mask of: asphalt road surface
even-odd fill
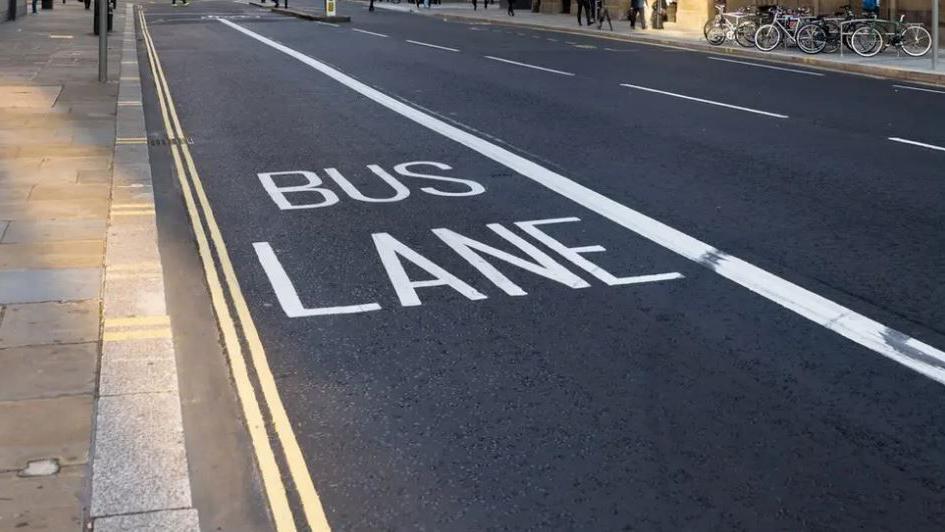
[[[226,251],[214,247],[217,268],[230,262],[252,319],[240,318],[243,347],[252,352],[252,320],[317,500],[303,488],[270,394],[257,392],[296,526],[318,528],[317,505],[334,529],[803,530],[942,530],[945,526],[945,289],[945,93],[896,87],[901,82],[725,58],[696,52],[498,25],[466,23],[342,4],[352,24],[327,25],[286,17],[237,2],[208,1],[173,10],[168,2],[142,5],[148,29]],[[154,141],[155,187],[184,205],[167,145]],[[152,86],[145,103],[151,139],[166,138],[161,103]],[[159,210],[162,231],[186,210]],[[256,359],[249,372],[255,387],[266,388]],[[204,278],[198,268],[172,274]]]

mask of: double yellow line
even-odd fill
[[[220,326],[237,391],[249,431],[272,515],[278,532],[295,532],[296,522],[289,504],[284,477],[277,461],[262,412],[267,407],[274,435],[282,450],[284,462],[299,498],[307,527],[314,532],[330,531],[323,508],[278,391],[261,341],[236,277],[228,252],[187,144],[176,140],[185,138],[164,73],[141,7],[138,7],[138,16],[148,55],[164,125],[175,167],[196,239],[214,309]],[[249,373],[240,338],[240,331],[245,339],[263,403],[259,401]],[[233,317],[227,302],[227,295],[236,313],[238,322]],[[216,254],[218,264],[214,260],[212,249]],[[221,282],[221,271],[226,287]]]

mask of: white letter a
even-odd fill
[[[387,233],[376,233],[372,235],[379,255],[394,288],[400,300],[402,307],[422,305],[415,288],[441,286],[449,286],[471,300],[487,299],[485,295],[420,254],[410,248]],[[401,257],[409,261],[432,275],[434,279],[418,281],[410,280],[401,261]]]

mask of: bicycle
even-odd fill
[[[919,23],[904,23],[905,14],[896,21],[877,19],[870,23],[859,26],[852,33],[850,39],[851,47],[856,54],[865,57],[873,57],[891,45],[913,57],[920,57],[929,52],[932,40],[930,33]],[[881,32],[877,27],[883,28]]]
[[[823,49],[822,43],[806,39],[802,42],[797,41],[797,31],[803,22],[813,18],[805,8],[794,11],[788,11],[778,7],[773,10],[773,21],[758,28],[755,35],[755,45],[759,50],[767,52],[772,50],[782,43],[786,45],[791,41],[807,53],[817,53]]]
[[[837,17],[828,17],[818,16],[817,18],[800,25],[795,33],[795,38],[798,44],[798,48],[804,52],[810,54],[825,52],[830,53],[836,52],[841,45],[841,38],[842,34],[840,22],[845,19]]]
[[[735,12],[724,13],[725,4],[715,4],[717,13],[715,17],[707,21],[704,26],[704,36],[709,43],[716,46],[722,45],[727,40],[734,40],[743,47],[751,47],[754,43],[754,36],[757,29],[756,14],[740,10]]]

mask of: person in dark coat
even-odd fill
[[[630,14],[631,30],[635,27],[637,18],[639,19],[641,24],[641,29],[646,29],[645,10],[646,0],[631,0]]]
[[[589,0],[577,0],[578,7],[577,12],[577,16],[579,27],[581,24],[581,14],[583,9],[586,19],[586,23],[589,27],[591,24],[590,11],[590,7]]]

